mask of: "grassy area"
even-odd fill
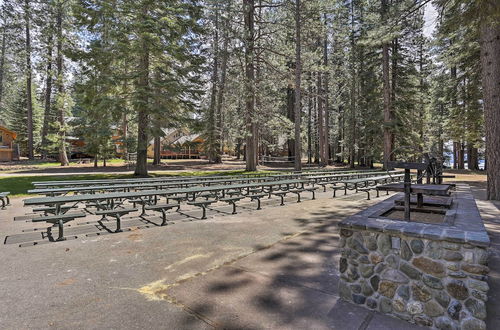
[[[76,175],[40,176],[18,176],[0,177],[0,191],[10,191],[12,196],[27,196],[27,191],[34,188],[31,182],[42,181],[59,181],[82,180],[116,179],[127,178],[131,178],[134,176],[130,174],[84,174],[80,175]],[[150,176],[154,177],[171,176],[200,176],[219,175],[224,176],[246,174],[256,173],[258,172],[246,172],[243,170],[233,170],[231,171],[201,171],[179,172],[166,173],[162,172],[151,172]],[[258,173],[270,173],[270,171],[259,171]],[[271,173],[275,174],[278,172],[273,172]]]

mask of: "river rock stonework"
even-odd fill
[[[474,241],[466,241],[467,233],[463,234],[463,240],[448,236],[445,227],[437,240],[434,232],[432,239],[424,234],[424,230],[419,231],[418,235],[406,230],[384,232],[384,227],[388,225],[387,219],[383,219],[384,226],[365,225],[361,226],[352,221],[340,224],[340,243],[341,249],[339,291],[341,298],[350,302],[418,325],[442,329],[487,329],[485,324],[487,295],[489,288],[487,281],[488,266],[487,262],[489,238]],[[408,221],[408,227],[416,224]],[[405,221],[396,221],[400,224]]]

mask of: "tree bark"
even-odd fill
[[[392,119],[392,117],[391,87],[389,77],[389,46],[386,41],[382,46],[382,59],[383,81],[384,121],[384,139],[383,137],[384,145],[383,151],[384,157],[384,168],[386,168],[386,164],[390,159],[392,153],[393,147]],[[382,8],[382,20],[385,22],[387,19],[387,0],[381,0]]]
[[[148,44],[144,36],[141,36],[141,45],[142,52],[139,56],[137,86],[140,93],[141,102],[137,102],[136,109],[138,116],[137,154],[137,158],[135,172],[135,176],[148,176],[147,163],[148,132],[147,132],[149,125],[149,110],[148,112],[149,100],[148,93],[149,85],[150,65]],[[147,15],[147,9],[144,7],[143,15]]]
[[[287,106],[286,104],[287,110],[287,117],[293,124],[295,123],[294,106],[295,101],[293,100],[295,99],[294,94],[294,90],[292,84],[289,84],[287,88]],[[295,154],[295,150],[294,139],[290,138],[287,140],[288,154],[288,159],[289,161],[293,161]],[[291,65],[290,63],[289,68],[293,67],[292,63]]]
[[[300,132],[301,124],[301,72],[302,68],[301,57],[301,17],[300,13],[301,1],[297,0],[295,2],[295,73],[295,100],[294,104],[295,124],[294,134],[295,146],[295,156],[294,169],[299,172],[302,168],[301,157],[302,152],[301,139],[301,130]]]
[[[343,138],[343,133],[344,127],[343,129],[344,124],[342,106],[339,106],[338,128],[337,145],[336,154],[337,152],[336,161],[338,163],[342,163],[344,162],[343,155],[343,142],[344,136]]]
[[[221,72],[220,77],[219,88],[217,94],[217,107],[216,111],[217,123],[217,132],[218,148],[217,156],[215,159],[215,163],[222,163],[222,154],[224,153],[224,149],[223,118],[223,107],[225,92],[225,87],[227,70],[228,56],[229,58],[228,47],[228,43],[229,39],[227,33],[227,19],[224,24],[224,32],[223,37],[224,39],[222,48],[221,61]]]
[[[463,169],[466,167],[464,166],[465,160],[465,153],[464,146],[462,143],[458,143],[457,145],[458,147],[457,151],[458,161],[458,169]]]
[[[48,38],[47,43],[47,60],[46,79],[44,107],[44,116],[42,130],[42,158],[46,159],[48,155],[47,145],[48,143],[47,134],[48,136],[48,131],[51,120],[51,113],[52,91],[52,80],[53,76],[52,67],[53,44],[52,46],[53,38],[52,29],[50,29]]]
[[[329,129],[330,128],[329,123],[330,119],[329,114],[329,76],[328,71],[323,73],[323,84],[324,112],[324,121],[323,140],[325,145],[324,148],[324,154],[323,156],[325,165],[328,165],[330,158],[330,152]],[[323,66],[328,69],[328,38],[325,33],[323,44]],[[327,16],[325,12],[324,17],[325,25],[327,25]]]
[[[308,99],[308,121],[307,126],[308,124],[307,143],[307,162],[308,164],[312,164],[312,117],[313,99],[312,94],[313,96],[311,73],[309,73],[309,78]]]
[[[156,136],[155,138],[154,136],[154,156],[153,165],[160,165],[161,161],[161,138],[160,136]]]
[[[0,109],[2,106],[3,87],[4,73],[5,64],[6,50],[6,42],[7,28],[7,24],[5,21],[4,24],[2,28],[2,41],[0,55]]]
[[[480,31],[481,64],[482,68],[482,81],[486,139],[486,158],[488,162],[487,169],[487,198],[491,200],[500,200],[500,95],[499,91],[500,81],[500,25],[497,20],[494,20],[494,15],[488,19],[482,19]],[[500,5],[496,0],[488,0],[487,3],[491,13],[498,13]]]
[[[219,10],[217,6],[215,9],[215,27],[213,37],[213,47],[212,45],[213,53],[212,73],[211,82],[212,86],[211,90],[209,111],[208,126],[208,157],[210,163],[217,163],[217,151],[216,132],[216,117],[218,81],[219,58]]]
[[[128,114],[124,113],[122,119],[122,138],[123,142],[122,147],[122,158],[126,160],[128,160],[129,159],[128,154],[128,124],[127,115]]]
[[[468,142],[467,145],[467,151],[468,169],[471,170],[477,170],[479,169],[478,160],[478,149],[475,147],[473,142]]]
[[[246,171],[256,171],[256,134],[257,132],[255,120],[255,82],[254,53],[254,21],[255,5],[254,0],[244,0],[244,13],[245,35],[245,99],[246,115],[245,113],[246,125],[246,163]]]
[[[31,47],[30,24],[30,7],[29,0],[25,0],[24,6],[25,23],[25,37],[26,59],[26,79],[27,111],[27,125],[28,147],[28,158],[33,160],[34,156],[33,126],[33,115],[32,92],[32,76],[31,53]]]
[[[57,1],[57,15],[56,19],[57,37],[57,43],[56,48],[57,56],[56,60],[57,72],[57,78],[56,82],[57,86],[58,97],[64,97],[63,60],[63,29],[62,25],[63,13],[63,4],[61,0]],[[68,166],[69,164],[68,158],[66,150],[65,115],[65,108],[64,104],[59,104],[58,114],[59,128],[59,139],[60,141],[59,156],[60,166]]]

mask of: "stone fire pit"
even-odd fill
[[[384,217],[400,198],[399,194],[344,220],[339,224],[340,230],[342,253],[340,261],[340,271],[339,292],[342,299],[419,325],[445,329],[486,329],[485,323],[487,294],[489,287],[487,283],[489,239],[476,205],[468,186],[460,184],[452,195],[453,202],[442,211],[446,220],[438,223],[419,221],[405,221]]]

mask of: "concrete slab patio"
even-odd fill
[[[183,221],[164,227],[137,229],[122,233],[95,237],[79,237],[68,241],[21,248],[16,244],[0,246],[0,293],[0,325],[6,329],[33,328],[111,328],[142,329],[146,328],[187,329],[225,328],[230,329],[411,329],[415,327],[405,322],[362,309],[339,300],[337,292],[339,250],[337,246],[338,234],[337,223],[343,218],[379,201],[383,198],[366,201],[364,193],[332,199],[329,194],[319,194],[317,201],[307,200],[302,203],[288,203],[286,207],[268,206],[257,212],[247,209],[236,215],[214,215],[205,221]],[[494,312],[500,308],[500,205],[481,200],[483,189],[479,186],[473,189],[493,243],[490,264],[490,291],[487,326],[491,329],[500,329],[500,315]],[[4,236],[19,233],[33,224],[12,221],[13,216],[24,215],[20,199],[13,199],[13,207],[0,212],[0,231]]]

